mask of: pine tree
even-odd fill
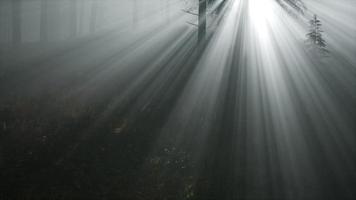
[[[310,33],[306,34],[307,38],[307,42],[313,49],[317,49],[320,53],[324,53],[322,54],[328,53],[326,42],[323,38],[323,34],[322,36],[323,31],[321,28],[322,25],[320,20],[318,19],[317,15],[314,15],[312,19],[309,22],[309,32]]]

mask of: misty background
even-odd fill
[[[0,199],[262,199],[355,199],[356,180],[356,0],[212,0],[203,1],[193,0],[0,0]]]

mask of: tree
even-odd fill
[[[78,18],[77,13],[78,6],[77,4],[77,0],[70,0],[70,29],[69,27],[70,33],[70,37],[75,37],[77,34],[77,22]]]
[[[199,0],[198,17],[198,41],[202,41],[205,37],[206,31],[206,14],[207,4],[206,0]]]
[[[318,50],[321,53],[328,53],[328,51],[326,48],[326,42],[323,38],[323,34],[322,36],[323,31],[321,28],[322,25],[320,20],[318,19],[317,15],[314,15],[312,19],[309,22],[309,33],[306,34],[307,38],[307,42],[311,48]]]
[[[12,40],[14,44],[17,44],[21,42],[21,0],[12,0],[12,30]]]
[[[189,23],[189,24],[194,25],[198,27],[198,42],[200,42],[204,40],[205,38],[207,26],[207,17],[208,13],[207,11],[208,7],[216,0],[198,0],[198,13],[195,13],[192,11],[196,9],[193,7],[189,8],[188,10],[184,10],[185,12],[189,14],[196,15],[198,18],[198,24]],[[225,2],[225,0],[221,0],[223,1],[219,3]],[[187,0],[186,3],[191,1]]]
[[[91,9],[91,13],[90,28],[90,32],[93,33],[96,31],[97,20],[98,16],[98,0],[93,0],[92,2]]]
[[[47,0],[41,0],[41,8],[40,25],[40,40],[46,42],[48,39],[48,4]]]
[[[185,4],[189,5],[190,8],[183,11],[189,14],[196,15],[198,18],[198,24],[187,22],[190,24],[198,27],[198,41],[200,42],[204,40],[206,34],[207,24],[207,15],[210,15],[212,13],[220,13],[223,7],[228,1],[229,0],[184,0]],[[307,8],[304,3],[303,0],[275,0],[279,6],[289,14],[294,17],[305,16],[306,12],[307,12]],[[196,4],[198,1],[198,6],[192,6],[192,4]],[[216,6],[212,6],[216,3],[218,3],[218,5]],[[196,13],[196,10],[198,10],[198,13]],[[209,11],[207,10],[210,9]]]

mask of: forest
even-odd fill
[[[72,0],[0,0],[0,200],[65,200],[69,199],[168,200],[275,200],[356,200],[356,68],[356,0]]]

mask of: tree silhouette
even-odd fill
[[[69,13],[70,19],[70,23],[69,27],[70,33],[70,37],[75,37],[77,34],[77,23],[78,17],[77,13],[78,8],[78,4],[77,0],[71,0],[70,3],[70,15]]]
[[[307,41],[306,41],[310,47],[317,50],[321,53],[326,54],[324,53],[328,53],[326,42],[323,38],[323,34],[322,36],[323,31],[321,28],[322,24],[320,20],[318,19],[317,15],[314,15],[312,19],[309,22],[309,31],[306,35],[307,37]]]
[[[12,6],[12,40],[14,44],[19,44],[21,41],[21,25],[22,21],[21,16],[21,5],[22,1],[20,0],[13,0],[12,2],[11,0]]]
[[[205,0],[199,0],[199,7],[198,12],[199,10],[198,23],[198,40],[201,41],[205,38],[206,30],[206,19],[207,1]]]
[[[218,13],[220,9],[221,10],[223,5],[225,5],[226,1],[227,0],[221,0],[217,6],[213,9],[211,8],[214,3],[216,3],[216,0],[185,0],[185,4],[187,4],[190,8],[186,10],[182,10],[185,12],[189,14],[194,15],[198,17],[198,24],[188,22],[188,23],[197,27],[198,27],[198,41],[200,42],[204,41],[206,33],[206,30],[208,26],[207,23],[207,16],[212,14],[214,13]],[[196,2],[197,3],[197,7],[193,6],[194,4],[192,6],[192,2]],[[194,12],[194,10],[197,10],[197,13]]]
[[[41,0],[41,8],[40,13],[41,11],[40,18],[40,40],[44,42],[47,42],[48,38],[48,9],[49,5],[48,4],[48,0]]]
[[[92,0],[91,5],[91,15],[90,26],[89,28],[91,33],[94,33],[96,31],[97,25],[99,4],[98,0]]]

